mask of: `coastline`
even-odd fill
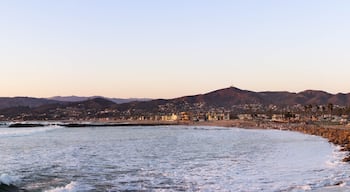
[[[331,143],[335,145],[340,146],[342,151],[347,151],[348,153],[342,162],[350,162],[350,129],[345,126],[339,125],[327,126],[323,125],[300,123],[288,123],[270,122],[254,121],[250,121],[230,120],[230,121],[215,123],[217,122],[207,122],[195,124],[193,125],[203,125],[214,126],[229,127],[233,127],[249,129],[274,129],[286,131],[294,131],[299,132],[305,134],[313,135],[322,137],[326,139]]]
[[[70,128],[81,127],[80,131],[84,133],[84,128],[92,127],[96,127],[97,130],[99,126],[100,127],[109,127],[120,126],[121,131],[123,126],[170,126],[169,129],[173,126],[179,125],[199,127],[203,126],[220,127],[224,127],[228,129],[235,128],[253,129],[268,130],[296,131],[305,134],[320,136],[328,139],[328,141],[342,147],[346,151],[348,152],[346,157],[342,160],[345,162],[350,162],[350,157],[349,153],[350,149],[350,130],[344,126],[322,126],[313,124],[295,123],[264,122],[258,121],[251,121],[231,120],[229,121],[221,121],[185,122],[168,122],[164,121],[160,122],[150,121],[114,122],[74,122],[76,121],[60,123],[54,122],[38,122],[32,123],[33,126],[37,124],[44,125],[53,125],[64,124],[68,125],[66,130],[68,130],[68,132]],[[21,189],[13,185],[7,185],[0,182],[0,192],[2,188],[3,189],[9,191],[26,191],[23,189]],[[341,181],[338,181],[330,186],[336,186],[341,185],[345,182]],[[23,126],[27,123],[29,124],[30,122],[23,122],[19,127]],[[337,157],[336,162],[338,163],[341,159]],[[319,154],[318,150],[314,151]],[[147,131],[147,128],[143,129],[141,129]],[[342,165],[347,166],[347,163]],[[230,136],[229,139],[233,139]],[[324,157],[323,153],[321,156]],[[295,150],[298,152],[300,150]],[[16,123],[20,124],[19,122]]]
[[[40,166],[27,174],[31,175],[40,173],[41,167],[48,167],[53,168],[47,174],[31,180],[21,180],[27,175],[16,171],[10,172],[6,170],[16,170],[17,166],[6,168],[4,173],[15,179],[20,175],[19,180],[13,180],[13,184],[20,188],[32,190],[33,183],[45,183],[45,189],[61,189],[73,182],[77,183],[77,189],[81,189],[80,186],[103,186],[94,182],[101,177],[113,176],[115,172],[108,169],[112,162],[117,162],[118,166],[114,170],[135,170],[127,173],[123,172],[116,186],[123,186],[125,181],[140,176],[140,183],[144,183],[146,179],[159,179],[163,181],[161,173],[175,170],[181,174],[171,175],[171,179],[180,178],[187,176],[193,178],[193,182],[198,181],[196,175],[200,174],[201,178],[206,178],[210,181],[216,182],[218,178],[223,177],[224,182],[217,184],[218,187],[226,185],[228,189],[239,186],[231,183],[232,179],[238,179],[243,178],[244,183],[248,183],[249,187],[241,186],[241,190],[254,190],[251,180],[261,189],[269,190],[274,186],[280,190],[295,189],[300,186],[310,186],[310,189],[321,189],[341,185],[345,186],[348,180],[343,174],[347,175],[349,168],[347,164],[340,162],[345,153],[338,153],[339,148],[327,143],[327,141],[318,137],[311,137],[293,132],[286,132],[270,129],[250,129],[244,130],[235,128],[231,128],[233,121],[223,122],[207,122],[183,123],[184,125],[167,126],[131,127],[97,127],[65,128],[53,126],[42,128],[29,128],[30,131],[34,130],[34,134],[20,134],[25,130],[15,129],[9,131],[21,133],[14,139],[5,135],[4,139],[5,147],[24,142],[25,144],[32,145],[30,141],[41,144],[36,145],[35,154],[46,154],[42,161],[31,153],[24,154],[14,159],[20,167],[36,162]],[[81,166],[98,165],[96,169],[84,169],[81,173],[78,168],[68,169],[76,164],[75,160],[85,163]],[[67,178],[61,183],[51,183],[47,178],[52,176],[63,175],[59,178]],[[53,155],[61,157],[59,166],[46,165],[45,162],[51,162]],[[74,179],[73,175],[84,175],[89,178],[91,182]],[[8,151],[4,154],[6,163],[6,156],[15,156],[21,148],[14,150]],[[233,123],[248,124],[253,127],[252,122],[242,122],[236,121]],[[158,173],[145,178],[149,171],[154,171]],[[261,178],[267,178],[270,182],[267,186]],[[299,180],[300,172],[304,174],[303,180]],[[270,177],[271,170],[275,170],[274,175]],[[53,124],[56,122],[41,122],[42,124],[49,123]],[[58,143],[60,150],[55,152]],[[153,162],[152,166],[148,165],[149,160]],[[174,187],[166,182],[165,186]],[[91,174],[96,172],[102,173],[97,175]],[[132,162],[126,161],[129,159],[136,160]],[[123,177],[130,173],[131,177]],[[171,167],[165,171],[164,167]],[[256,170],[263,170],[263,172],[256,172]],[[334,173],[331,178],[326,177]],[[136,121],[134,125],[142,122]],[[175,163],[175,159],[181,159]],[[105,161],[106,158],[112,161]],[[27,158],[26,162],[21,161]],[[192,173],[187,170],[194,170]],[[223,128],[213,126],[222,126]]]
[[[214,126],[232,128],[257,129],[274,129],[288,131],[294,131],[306,134],[318,136],[325,138],[331,143],[341,147],[341,151],[346,151],[348,152],[347,156],[342,160],[345,162],[350,162],[350,128],[348,128],[344,125],[335,125],[331,126],[327,125],[309,124],[303,122],[301,123],[272,122],[263,121],[243,120],[223,120],[221,121],[201,121],[197,122],[189,121],[100,121],[84,122],[70,121],[59,123],[52,123],[48,122],[45,124],[40,122],[32,123],[28,122],[18,123],[14,123],[8,126],[11,128],[34,127],[41,127],[45,125],[53,125],[71,128],[98,127],[111,127],[117,126],[121,127],[132,126],[165,126],[178,125],[201,126]]]

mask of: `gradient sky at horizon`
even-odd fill
[[[350,93],[350,24],[350,1],[342,0],[288,0],[284,1],[274,0],[220,0],[216,1],[202,0],[175,0],[171,1],[151,0],[65,0],[53,1],[31,0],[0,0],[0,96],[24,96],[47,97],[59,95],[75,95],[84,96],[99,95],[124,98],[135,97],[160,98],[169,98],[202,93],[230,86],[257,91],[290,91],[297,92],[309,89],[324,90],[333,93]]]

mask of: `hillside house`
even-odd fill
[[[190,121],[191,119],[191,115],[187,112],[182,112],[181,111],[179,120],[182,121]]]
[[[179,119],[178,115],[177,115],[173,113],[174,114],[169,115],[165,115],[161,116],[161,120],[164,121],[177,121]]]
[[[210,112],[205,116],[207,116],[207,120],[210,121],[215,121],[226,120],[230,120],[230,113],[228,112]]]
[[[238,119],[243,120],[252,120],[253,118],[254,117],[250,114],[239,114],[237,115]]]

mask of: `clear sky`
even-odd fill
[[[257,91],[291,91],[296,92],[308,89],[320,89],[333,93],[350,91],[350,0],[221,0],[27,0],[1,0],[0,8],[0,96],[24,96],[47,97],[59,95],[75,95],[84,96],[99,95],[126,98],[133,97],[168,98],[203,93],[233,85],[240,88]]]

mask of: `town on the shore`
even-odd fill
[[[167,114],[154,114],[150,113],[137,116],[122,116],[121,120],[135,120],[166,121],[187,121],[200,122],[211,121],[234,120],[257,121],[268,122],[291,123],[316,123],[330,125],[350,125],[350,108],[331,104],[325,105],[305,105],[307,106],[298,105],[283,107],[279,107],[274,105],[264,106],[260,104],[247,104],[243,105],[234,105],[232,110],[218,109],[212,109],[208,111],[202,111],[198,110],[175,112]],[[104,119],[109,121],[109,118]]]
[[[132,101],[125,103],[117,103],[112,99],[101,97],[95,97],[80,101],[66,101],[50,99],[21,97],[11,98],[0,98],[0,121],[64,121],[119,122],[145,121],[173,123],[216,122],[232,120],[260,122],[291,123],[350,126],[350,94],[332,94],[322,91],[317,91],[307,90],[299,93],[285,92],[256,92],[247,90],[243,90],[235,87],[230,87],[203,94],[182,97],[171,99],[156,99],[144,101]]]
[[[23,127],[46,126],[43,122],[66,127],[114,126],[157,125],[202,125],[232,127],[289,130],[320,136],[326,138],[331,142],[342,147],[343,150],[349,151],[349,155],[343,161],[350,161],[350,94],[338,94],[334,95],[319,91],[306,91],[298,93],[280,92],[252,92],[231,87],[225,89],[214,91],[207,94],[183,97],[168,100],[162,99],[147,101],[137,101],[120,104],[111,101],[105,98],[94,98],[77,102],[65,102],[33,98],[4,98],[4,102],[0,104],[0,125],[4,124],[10,127]]]
[[[154,122],[183,123],[200,122],[214,122],[234,120],[261,122],[290,123],[320,124],[321,125],[337,125],[350,126],[350,107],[335,105],[330,103],[326,105],[297,105],[281,107],[274,105],[265,106],[261,104],[252,104],[234,105],[231,110],[220,108],[212,108],[205,111],[199,106],[181,111],[167,110],[168,106],[159,106],[159,111],[153,111],[141,112],[129,110],[123,111],[119,111],[113,108],[85,108],[80,104],[76,105],[79,107],[71,107],[57,108],[40,113],[26,112],[15,113],[15,116],[0,114],[0,121],[34,121],[32,120],[43,121],[58,120],[76,122],[82,121],[101,122],[133,122],[137,121]]]

